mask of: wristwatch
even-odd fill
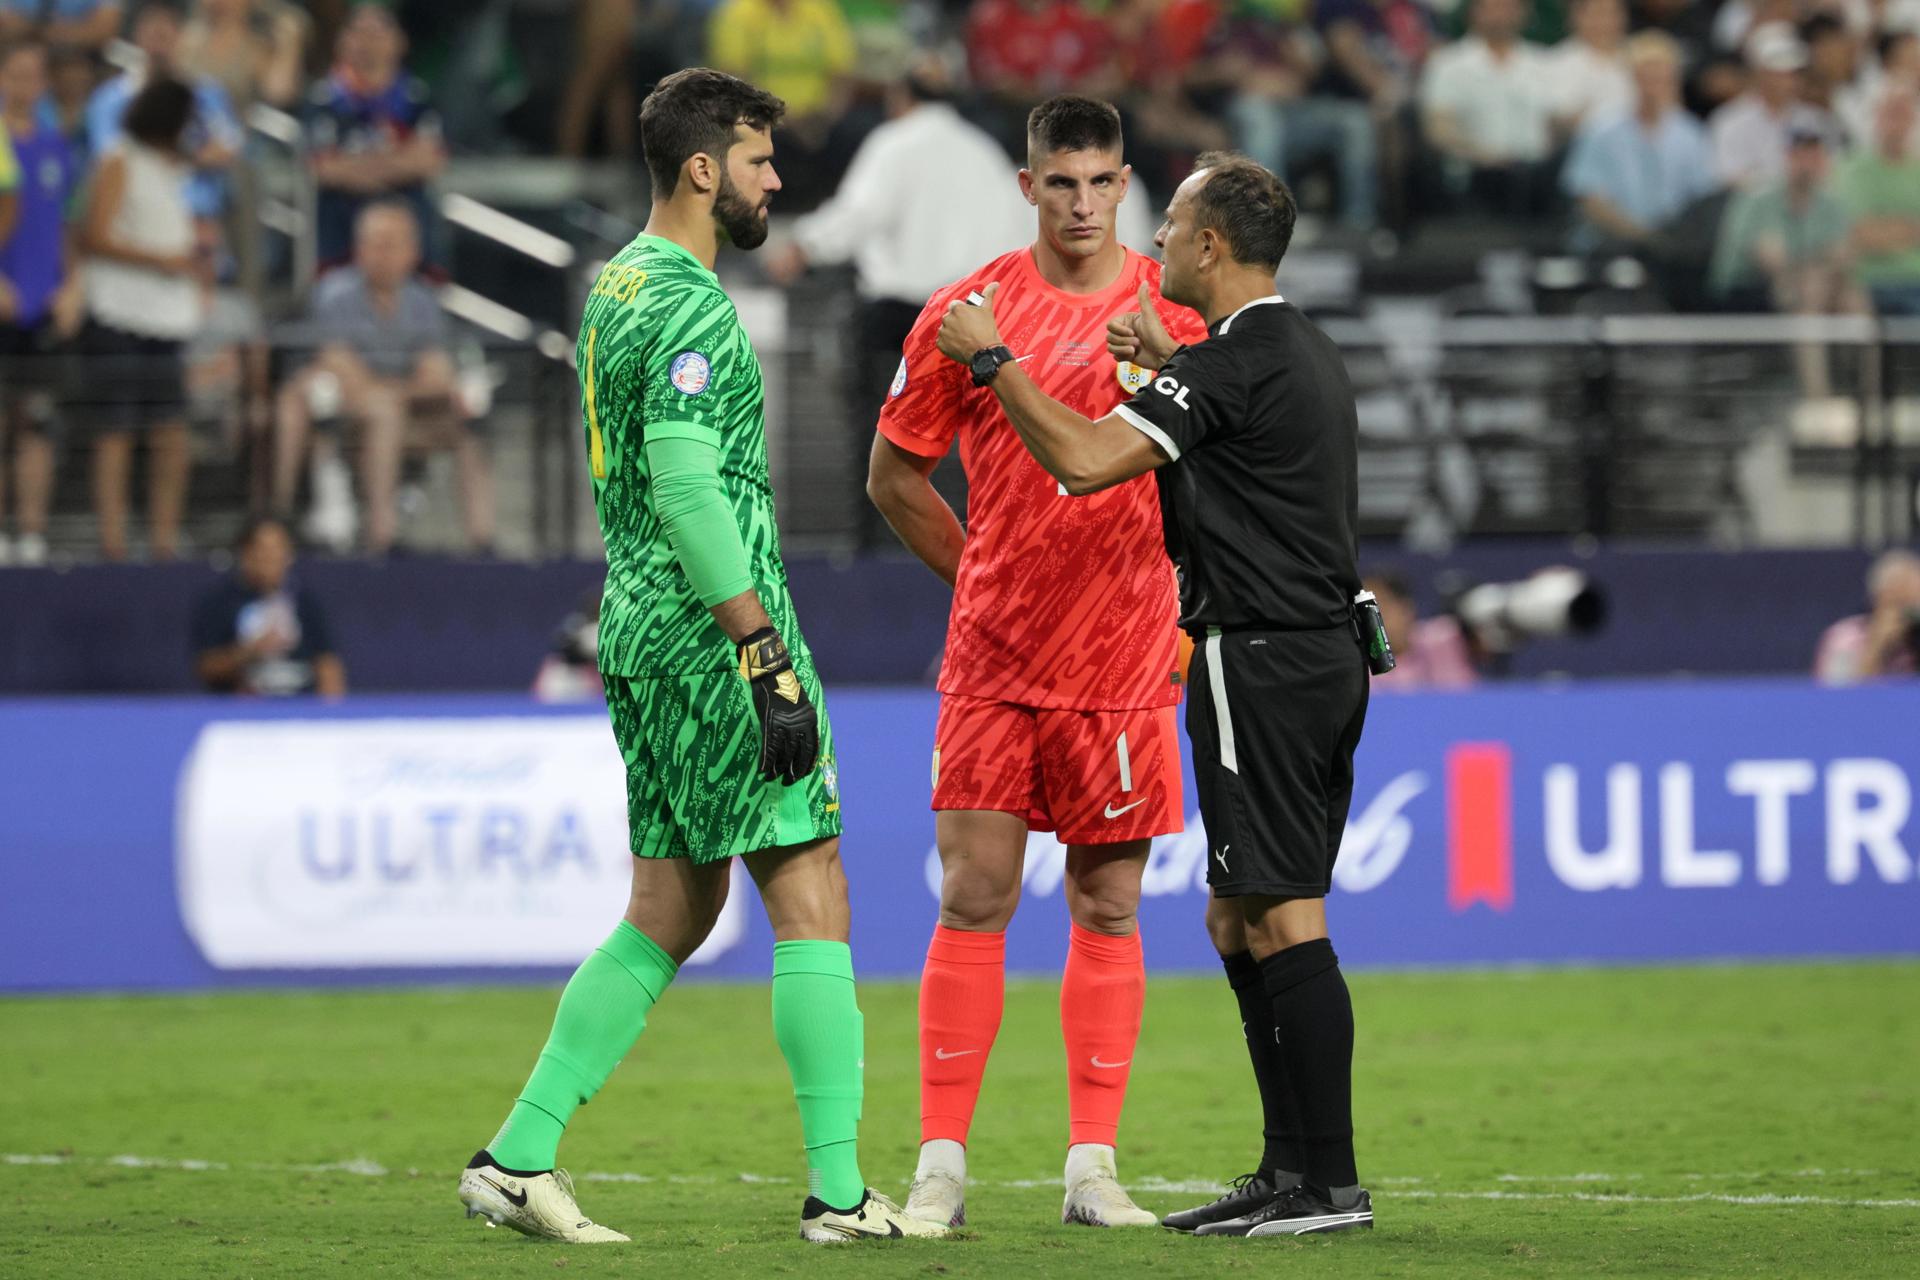
[[[974,386],[986,386],[991,383],[1003,365],[1015,360],[1009,348],[1003,344],[976,351],[969,363]]]

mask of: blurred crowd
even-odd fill
[[[474,395],[457,375],[448,325],[432,289],[436,219],[432,188],[449,155],[426,85],[405,68],[408,39],[393,9],[376,4],[298,6],[279,0],[145,0],[128,8],[102,0],[6,0],[0,7],[0,563],[44,563],[57,445],[85,458],[101,557],[176,557],[197,440],[208,434],[239,475],[244,507],[255,513],[290,510],[303,484],[314,499],[307,535],[329,545],[383,554],[392,544],[406,460],[434,450],[456,453],[468,549],[483,552],[492,542],[491,480]],[[304,238],[271,235],[262,177],[274,173],[264,139],[276,138],[313,193]],[[144,474],[144,539],[133,532],[134,476]],[[300,271],[289,260],[302,243],[317,269]],[[207,433],[190,431],[190,419],[211,417]],[[315,74],[315,48],[332,51]]]
[[[768,86],[791,107],[781,137],[784,213],[832,207],[864,146],[915,110],[938,107],[940,130],[921,120],[914,152],[986,174],[985,145],[1018,159],[1026,110],[1050,93],[1084,90],[1120,105],[1144,208],[1164,199],[1203,149],[1238,147],[1295,184],[1314,234],[1364,253],[1385,254],[1441,220],[1581,254],[1640,258],[1671,306],[1829,314],[1920,314],[1920,0],[972,0],[476,0],[470,4],[338,0],[0,0],[0,563],[43,561],[56,446],[87,459],[102,556],[174,556],[197,439],[187,421],[208,414],[253,513],[304,508],[303,539],[380,554],[394,543],[408,468],[433,452],[455,455],[466,545],[485,551],[494,535],[484,408],[429,290],[447,265],[434,190],[451,153],[593,157],[638,170],[636,110],[646,86],[672,68],[704,61]],[[310,271],[293,270],[264,186],[266,138],[288,148],[314,189]],[[816,222],[798,247],[815,262],[860,258],[847,218]],[[1825,353],[1798,352],[1807,395],[1824,395]],[[919,277],[875,288],[863,261],[863,291],[909,306]],[[145,477],[145,538],[133,536],[134,476]],[[877,351],[900,320],[870,311]],[[791,281],[807,263],[790,250],[773,274]],[[287,321],[304,321],[303,345],[280,340]]]

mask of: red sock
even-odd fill
[[[1092,1143],[1114,1146],[1131,1064],[1142,1020],[1145,986],[1143,953],[1138,932],[1121,938],[1086,930],[1076,924],[1072,926],[1061,994],[1061,1023],[1068,1058],[1069,1144]]]
[[[968,932],[937,926],[928,949],[919,995],[922,1142],[943,1138],[965,1144],[986,1064],[1001,1022],[1004,1002],[1005,933]]]

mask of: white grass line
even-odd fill
[[[1394,1193],[1401,1198],[1518,1201],[1539,1201],[1640,1204],[1716,1203],[1743,1206],[1806,1206],[1872,1208],[1920,1209],[1920,1198],[1857,1199],[1798,1195],[1697,1193],[1675,1196],[1646,1195],[1631,1193],[1478,1191],[1446,1191],[1413,1189]]]
[[[365,1177],[385,1177],[390,1172],[378,1163],[363,1159],[349,1161],[305,1164],[282,1164],[249,1162],[236,1165],[221,1161],[163,1158],[124,1154],[104,1158],[51,1154],[0,1153],[0,1164],[15,1166],[76,1165],[102,1165],[119,1168],[193,1172],[243,1170],[251,1172],[323,1174],[339,1173]]]
[[[1562,1202],[1606,1204],[1662,1204],[1711,1203],[1745,1207],[1817,1207],[1920,1210],[1920,1198],[1848,1198],[1831,1196],[1702,1192],[1674,1195],[1568,1190],[1447,1190],[1421,1184],[1433,1181],[1418,1177],[1374,1178],[1374,1185],[1397,1187],[1388,1198],[1440,1200]],[[389,1169],[371,1160],[301,1164],[233,1163],[200,1159],[148,1157],[130,1154],[99,1157],[36,1153],[0,1153],[0,1165],[21,1167],[90,1166],[177,1172],[221,1172],[237,1170],[261,1173],[339,1175],[369,1178],[390,1177]],[[623,1184],[716,1185],[726,1182],[790,1186],[797,1178],[743,1172],[726,1179],[712,1175],[651,1175],[627,1171],[590,1171],[579,1174],[579,1181]],[[1871,1169],[1812,1169],[1783,1172],[1699,1173],[1664,1175],[1683,1180],[1732,1180],[1884,1175]],[[1148,1176],[1131,1180],[1130,1187],[1139,1193],[1213,1195],[1224,1189],[1212,1179],[1171,1179]],[[1496,1180],[1507,1183],[1589,1183],[1639,1180],[1662,1175],[1578,1173],[1567,1175],[1502,1175]],[[1025,1190],[1058,1188],[1058,1177],[1001,1180],[970,1179],[973,1185],[996,1189]]]
[[[1819,1168],[1808,1168],[1791,1171],[1744,1171],[1713,1173],[1690,1172],[1667,1175],[1652,1175],[1644,1173],[1615,1173],[1585,1172],[1563,1175],[1536,1175],[1500,1174],[1494,1180],[1503,1183],[1605,1183],[1641,1180],[1651,1177],[1671,1177],[1686,1181],[1740,1181],[1782,1178],[1869,1177],[1885,1176],[1882,1171],[1870,1169],[1838,1168],[1830,1170]],[[1400,1180],[1382,1179],[1383,1183]],[[1405,1180],[1417,1183],[1420,1179]]]

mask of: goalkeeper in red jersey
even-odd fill
[[[1113,1149],[1143,1007],[1145,975],[1135,913],[1152,837],[1182,829],[1184,809],[1177,729],[1176,581],[1164,547],[1156,481],[1146,476],[1089,497],[1072,497],[1031,458],[989,390],[938,352],[935,341],[947,305],[995,284],[1000,331],[1047,394],[1099,419],[1145,384],[1151,373],[1107,353],[1108,326],[1144,309],[1156,312],[1176,341],[1204,338],[1201,317],[1158,297],[1160,266],[1117,241],[1114,222],[1129,185],[1118,111],[1100,100],[1063,95],[1031,112],[1022,191],[1038,213],[1038,238],[933,295],[912,331],[877,427],[868,492],[906,545],[956,590],[941,677],[932,802],[943,872],[939,920],[929,947],[920,992],[922,1148],[906,1212],[944,1225],[963,1223],[967,1133],[1003,1009],[1005,931],[1019,899],[1028,831],[1052,831],[1068,846],[1065,888],[1071,919],[1060,1003],[1070,1099],[1063,1221],[1098,1226],[1155,1225],[1118,1184]],[[964,528],[929,479],[957,437],[967,477],[969,524]],[[980,361],[1012,359],[1002,347]]]

